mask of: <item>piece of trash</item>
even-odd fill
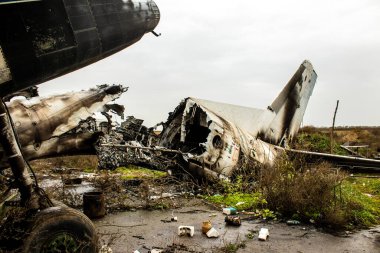
[[[176,222],[177,222],[178,219],[177,216],[175,216],[171,218],[171,221]]]
[[[259,234],[258,239],[262,241],[266,241],[268,236],[269,236],[269,230],[266,228],[261,228],[259,232]]]
[[[178,235],[181,236],[187,235],[188,236],[193,237],[194,235],[194,226],[179,226],[178,229]]]
[[[228,225],[239,226],[241,225],[241,220],[240,216],[234,215],[228,215],[225,217],[225,221]]]
[[[107,245],[102,245],[102,247],[100,249],[99,253],[113,253],[112,249]]]
[[[287,225],[299,225],[300,223],[300,221],[296,220],[289,220],[285,223],[287,223]]]
[[[212,225],[210,221],[203,221],[202,226],[202,233],[205,234],[212,228]]]
[[[239,202],[235,204],[237,205],[235,206],[239,206],[245,204],[245,202]]]
[[[159,249],[153,249],[149,252],[152,253],[160,253],[164,251],[160,249]]]
[[[207,233],[206,232],[207,237],[211,238],[215,238],[219,237],[219,233],[216,229],[212,227],[213,228],[209,229]]]
[[[237,209],[232,207],[227,207],[229,208],[223,208],[223,213],[227,215],[232,215],[237,213]]]
[[[140,251],[136,250],[132,253],[140,253]]]
[[[210,213],[209,217],[216,217],[218,215],[215,213],[211,214]]]

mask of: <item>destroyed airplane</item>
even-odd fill
[[[20,247],[20,252],[49,252],[67,241],[80,252],[98,252],[96,232],[90,220],[78,211],[54,204],[38,185],[37,179],[32,180],[30,167],[26,159],[73,153],[78,150],[85,150],[90,142],[84,140],[91,137],[73,129],[83,117],[104,106],[106,100],[120,93],[120,90],[109,87],[99,93],[95,90],[92,94],[73,95],[49,100],[36,101],[33,97],[30,103],[14,102],[14,107],[9,110],[5,102],[16,92],[20,94],[34,86],[84,67],[120,51],[139,41],[147,33],[151,32],[156,36],[160,36],[153,31],[160,19],[160,12],[153,0],[117,0],[99,1],[45,0],[41,1],[31,0],[0,1],[0,143],[2,147],[1,160],[8,163],[12,176],[4,186],[6,190],[0,194],[0,205],[4,204],[12,189],[17,189],[20,194],[17,204],[25,209],[26,214],[23,218],[32,221],[26,234],[20,237],[21,245],[17,245],[6,239],[1,241],[13,247]],[[119,110],[122,108],[109,106],[109,110]],[[50,103],[61,110],[45,106]],[[11,113],[16,116],[12,122]],[[87,100],[82,105],[81,99]],[[20,131],[20,139],[16,134]],[[67,253],[74,250],[66,249]]]
[[[169,153],[172,157],[169,161],[174,159],[172,154],[180,154],[183,159],[187,171],[197,176],[209,176],[213,178],[224,178],[229,177],[236,171],[243,160],[252,160],[262,163],[272,164],[278,152],[278,147],[283,146],[295,136],[299,129],[306,107],[315,85],[317,75],[310,62],[304,61],[282,91],[269,107],[263,110],[227,104],[194,98],[187,98],[170,114],[168,119],[163,125],[163,129],[160,135],[157,147],[140,147],[134,143],[130,142],[126,144],[116,140],[106,142],[101,144],[97,154],[101,153],[108,149],[113,148],[113,152],[121,152],[124,156],[125,161],[121,160],[119,164],[126,163],[152,163],[157,164],[157,152],[161,152],[159,157],[166,157]],[[127,153],[123,150],[115,151],[123,147],[127,148]]]
[[[230,177],[244,158],[250,160],[252,159],[261,163],[272,163],[277,154],[276,146],[285,146],[298,131],[308,102],[314,88],[317,76],[310,62],[304,61],[279,95],[267,109],[263,110],[215,102],[193,98],[188,98],[183,101],[170,116],[163,131],[159,145],[172,149],[176,149],[193,154],[193,158],[189,160],[189,170],[196,170],[198,174],[207,174],[216,177]]]
[[[155,169],[168,170],[182,168],[197,178],[229,178],[246,164],[258,163],[272,165],[280,153],[287,152],[293,155],[303,155],[310,163],[323,160],[334,164],[338,167],[366,171],[380,171],[380,160],[335,155],[290,149],[288,145],[299,130],[307,105],[316,83],[317,75],[309,61],[304,61],[293,76],[270,106],[265,109],[257,109],[193,98],[185,98],[169,116],[166,122],[158,124],[163,126],[163,130],[158,137],[152,134],[153,129],[144,132],[148,142],[142,142],[135,138],[123,138],[122,132],[131,132],[134,128],[118,129],[100,140],[97,150],[100,168],[114,168],[131,164],[147,166]]]

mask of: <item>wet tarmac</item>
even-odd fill
[[[197,199],[189,199],[185,205],[178,209],[155,210],[151,211],[145,210],[128,211],[110,214],[101,219],[93,221],[98,231],[102,244],[108,244],[115,253],[133,252],[137,250],[141,253],[148,252],[153,249],[172,249],[168,252],[229,252],[221,250],[230,244],[235,245],[239,244],[245,247],[240,249],[236,252],[295,252],[300,253],[313,252],[342,252],[346,253],[361,252],[375,253],[380,251],[380,226],[374,228],[353,233],[349,233],[344,236],[336,236],[322,232],[311,226],[291,226],[278,222],[264,222],[260,220],[243,220],[241,227],[226,226],[224,220],[224,216],[220,210],[216,210]],[[210,220],[213,226],[220,234],[219,238],[209,238],[201,232],[202,221]],[[195,227],[194,237],[178,236],[177,231],[179,225],[187,225]],[[268,228],[270,235],[266,241],[258,241],[258,231],[262,228]],[[178,218],[177,222],[170,221],[173,216]]]

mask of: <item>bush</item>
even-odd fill
[[[290,160],[285,154],[277,160],[273,167],[267,167],[262,169],[261,174],[260,186],[264,197],[267,200],[269,208],[280,213],[286,218],[298,219],[305,222],[312,221],[320,225],[342,229],[348,229],[354,227],[367,227],[379,223],[380,211],[380,200],[364,192],[371,191],[370,193],[376,194],[378,185],[377,181],[366,185],[365,190],[361,179],[349,179],[347,174],[338,170],[332,169],[330,165],[326,163],[322,163],[311,166],[303,163],[303,159],[299,157],[294,160]],[[361,182],[355,185],[352,180]]]

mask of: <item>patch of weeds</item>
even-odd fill
[[[149,209],[156,210],[164,210],[169,208],[169,205],[165,203],[156,203],[151,205],[150,204]]]
[[[88,167],[86,168],[85,169],[84,167],[83,172],[88,173],[92,173],[96,172],[96,168],[92,168]]]
[[[234,253],[238,251],[238,249],[243,248],[247,247],[246,246],[245,242],[244,241],[242,242],[233,243],[231,242],[227,243],[223,246],[221,250],[223,251],[221,252],[228,253]]]
[[[121,179],[126,180],[128,180],[138,178],[140,179],[145,178],[159,178],[164,177],[168,174],[165,172],[154,170],[152,170],[137,166],[131,165],[127,167],[120,167],[114,170],[115,173],[120,173],[121,175]]]
[[[366,178],[347,178],[347,174],[331,169],[331,165],[324,163],[311,166],[304,164],[298,160],[292,160],[285,156],[277,160],[274,166],[263,170],[260,182],[262,189],[263,195],[268,202],[268,207],[272,210],[279,212],[285,218],[289,218],[305,222],[310,222],[327,227],[338,229],[350,229],[356,227],[367,227],[380,223],[380,199],[377,193],[379,185],[378,179]]]
[[[343,182],[342,187],[342,193],[343,203],[345,210],[345,214],[347,219],[349,223],[355,226],[364,227],[368,227],[380,223],[380,196],[376,193],[378,189],[377,188],[379,184],[378,179],[360,178],[351,178]]]
[[[245,236],[246,238],[251,240],[254,239],[254,238],[257,233],[256,231],[252,231],[250,230]]]
[[[302,133],[297,136],[296,141],[294,144],[296,149],[300,149],[312,151],[317,152],[330,153],[330,138],[328,134],[320,133]],[[334,142],[333,145],[333,153],[335,154],[344,155],[348,155],[347,151],[346,151],[342,148],[341,148],[339,144]]]
[[[292,160],[285,155],[277,160],[274,166],[263,169],[260,182],[263,195],[268,202],[268,207],[280,213],[285,217],[289,218],[296,215],[300,220],[308,222],[311,219],[318,221],[330,211],[330,207],[335,206],[336,198],[334,192],[344,178],[344,174],[334,174],[331,170],[329,164],[320,164],[312,168],[303,164],[302,159],[297,160]]]

